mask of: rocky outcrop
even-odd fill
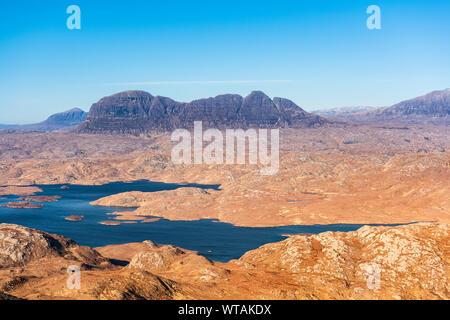
[[[314,235],[293,235],[281,242],[267,244],[247,253],[239,259],[224,263],[213,262],[194,252],[169,245],[161,245],[148,241],[92,249],[86,247],[81,255],[79,247],[69,239],[14,225],[0,225],[0,298],[18,297],[28,299],[112,299],[116,300],[137,299],[450,299],[449,275],[450,239],[450,226],[430,223],[423,223],[394,227],[365,227],[353,232],[327,232]],[[67,277],[66,269],[68,265],[81,263],[83,261],[99,268],[83,268],[81,289],[71,290],[65,288]],[[100,267],[105,257],[118,264],[114,267]]]
[[[193,252],[171,246],[164,246],[148,242],[98,248],[104,255],[132,262],[125,268],[130,272],[150,272],[177,282],[186,282],[195,293],[194,297],[204,299],[450,299],[449,277],[450,231],[449,225],[423,223],[393,227],[374,227],[366,226],[354,232],[327,232],[314,235],[294,235],[283,241],[268,244],[247,253],[239,259],[224,263],[217,263],[206,259]],[[208,286],[208,292],[204,292],[203,287]]]
[[[106,279],[99,282],[93,290],[93,298],[103,300],[172,300],[179,290],[177,287],[175,282],[167,279],[163,279],[148,272],[144,271],[134,271],[132,272],[125,272]]]
[[[70,239],[17,225],[7,224],[0,224],[0,269],[19,266],[23,266],[33,261],[44,258],[61,257],[68,259],[76,260],[84,264],[94,266],[108,261],[97,252],[88,247],[84,247],[80,246]]]
[[[289,128],[304,128],[319,127],[330,122],[319,116],[309,113],[300,108],[294,103],[290,100],[276,97],[273,101],[281,115],[281,117],[278,123],[280,127]]]
[[[0,299],[13,299],[17,297],[34,300],[45,299],[167,299],[173,298],[175,283],[152,274],[144,270],[122,268],[110,262],[118,263],[102,256],[94,249],[80,246],[70,239],[40,231],[16,225],[6,224],[0,224]],[[68,288],[69,271],[76,267],[80,268],[80,288]]]
[[[295,235],[282,242],[267,245],[246,254],[240,259],[234,262],[249,270],[284,271],[290,274],[289,279],[299,286],[295,293],[296,297],[336,299],[450,299],[449,275],[450,249],[449,243],[450,231],[449,225],[421,224],[414,224],[397,227],[372,227],[366,226],[354,232],[341,233],[327,232],[312,236]]]
[[[75,131],[83,133],[124,133],[137,135],[151,131],[171,131],[178,128],[192,128],[195,121],[202,121],[205,128],[276,128],[293,127],[297,128],[321,126],[329,121],[315,115],[309,114],[289,100],[275,97],[273,101],[261,91],[255,91],[246,97],[233,94],[227,94],[205,99],[196,100],[189,103],[181,103],[165,97],[155,96],[143,91],[127,91],[103,98],[92,106],[86,121]]]
[[[13,296],[0,292],[0,301],[3,300],[22,300],[20,299],[19,299]]]

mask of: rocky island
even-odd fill
[[[73,216],[66,217],[65,220],[76,222],[81,221],[85,218],[83,216],[75,215],[71,215]]]
[[[22,208],[29,209],[36,209],[43,208],[43,205],[41,204],[35,204],[28,202],[7,202],[9,203],[1,204],[0,206],[5,207],[19,209],[24,209]]]
[[[51,202],[56,201],[62,197],[60,196],[27,196],[25,197],[20,197],[19,200],[22,200],[36,202]]]

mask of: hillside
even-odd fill
[[[88,113],[78,108],[74,108],[67,111],[59,113],[52,115],[42,122],[33,124],[21,125],[0,125],[0,129],[22,131],[38,131],[42,132],[57,131],[66,131],[70,130],[79,125],[86,120]]]

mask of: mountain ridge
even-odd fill
[[[261,91],[253,91],[245,97],[235,94],[224,94],[208,98],[194,100],[190,102],[178,102],[167,97],[154,96],[144,91],[125,91],[105,97],[92,105],[86,121],[74,131],[82,133],[115,133],[142,134],[153,130],[158,131],[169,131],[179,128],[192,128],[195,121],[202,121],[205,127],[224,128],[269,128],[298,127],[314,127],[323,125],[331,122],[321,117],[307,112],[288,99],[278,98],[271,99]]]
[[[368,123],[375,122],[396,122],[417,124],[428,123],[441,124],[448,125],[450,120],[450,88],[442,90],[435,90],[424,95],[402,101],[390,106],[382,107],[359,112],[339,112],[339,108],[335,109],[314,111],[313,113],[333,119],[354,122]],[[338,110],[334,115],[333,110]]]
[[[66,131],[70,130],[79,125],[86,120],[88,113],[79,108],[76,107],[69,110],[61,112],[51,115],[45,120],[41,122],[32,124],[18,125],[0,125],[0,129],[23,131],[39,131],[43,132],[54,131]]]

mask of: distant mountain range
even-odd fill
[[[311,113],[319,115],[325,117],[339,117],[348,115],[353,114],[370,111],[376,109],[375,107],[365,106],[352,106],[348,107],[341,107],[328,109],[311,111]]]
[[[125,91],[103,98],[92,105],[89,113],[77,108],[53,115],[43,122],[25,125],[0,125],[0,129],[24,131],[68,131],[73,130],[79,133],[140,134],[152,131],[169,131],[179,128],[192,128],[195,121],[202,121],[205,128],[299,128],[318,127],[336,122],[349,122],[370,123],[375,122],[426,123],[450,125],[450,88],[439,91],[434,91],[423,96],[401,102],[389,107],[378,108],[363,106],[337,108],[307,112],[288,99],[280,98],[271,99],[261,91],[254,91],[245,97],[235,94],[225,94],[210,98],[195,100],[188,103],[178,102],[166,97],[154,96],[144,91]]]
[[[76,131],[83,133],[115,133],[138,134],[154,131],[169,131],[179,128],[192,128],[195,121],[202,121],[204,128],[276,128],[293,127],[291,128],[316,127],[329,123],[329,121],[319,116],[306,112],[290,100],[282,98],[271,99],[261,91],[254,91],[245,97],[234,94],[225,94],[211,98],[196,100],[189,103],[178,102],[166,97],[154,96],[144,91],[126,91],[106,97],[92,105],[87,119]]]
[[[400,102],[390,107],[376,108],[365,107],[369,109],[359,111],[357,106],[352,113],[353,109],[341,108],[327,110],[315,111],[314,113],[324,116],[331,119],[358,122],[388,122],[411,123],[429,123],[450,125],[450,88],[445,90],[435,91],[422,96]]]
[[[390,107],[380,108],[366,113],[361,117],[370,120],[393,120],[404,121],[427,120],[425,119],[434,120],[439,120],[439,118],[445,119],[450,116],[450,89],[447,89],[439,91],[434,91],[423,96],[408,100],[403,101]]]
[[[21,125],[0,125],[0,129],[14,130],[23,131],[40,131],[44,132],[51,131],[67,131],[72,129],[79,125],[87,119],[88,113],[78,108],[73,108],[73,109],[63,112],[52,115],[46,120],[42,122],[33,124]]]

